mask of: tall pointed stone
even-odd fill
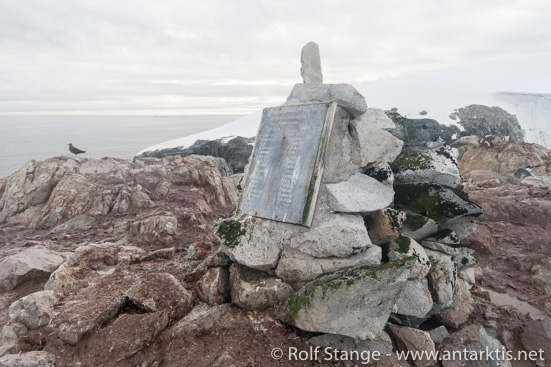
[[[323,84],[323,79],[321,67],[321,63],[319,50],[319,46],[313,42],[309,42],[302,48],[301,57],[301,75],[305,84]]]

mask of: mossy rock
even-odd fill
[[[216,235],[222,242],[222,244],[232,249],[236,247],[239,243],[240,237],[246,234],[246,224],[236,220],[232,219],[228,219],[226,220],[222,220],[214,224],[214,231]]]
[[[432,159],[426,152],[419,150],[408,150],[402,152],[391,164],[392,171],[395,174],[401,171],[409,170],[422,170],[431,168]]]
[[[410,213],[408,213],[404,222],[404,227],[408,227],[407,228],[412,231],[416,231],[420,229],[428,222],[428,218],[421,215],[417,215]]]
[[[442,187],[444,186],[433,184],[424,183],[420,184],[399,184],[394,187],[395,193],[395,206],[401,208],[407,208],[414,212],[428,217],[437,221],[467,215],[472,215],[476,216],[482,214],[482,209],[474,203],[470,202],[465,194],[458,190]]]

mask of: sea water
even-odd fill
[[[0,119],[0,178],[8,176],[30,160],[42,160],[52,157],[71,154],[68,149],[69,143],[86,152],[78,157],[98,158],[109,157],[132,159],[137,152],[152,145],[219,127],[242,116],[239,115],[152,116],[134,115],[58,115],[2,115]]]

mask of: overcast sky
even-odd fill
[[[162,0],[149,1],[129,0],[0,0],[0,113],[15,112],[131,113],[143,114],[247,113],[262,107],[282,103],[295,83],[300,82],[300,50],[309,40],[319,43],[325,82],[343,82],[359,86],[408,73],[505,57],[551,51],[551,1],[469,0],[454,1],[434,0],[367,0],[349,1],[339,0],[294,1]]]

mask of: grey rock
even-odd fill
[[[394,174],[389,164],[385,162],[375,162],[369,164],[366,166],[361,168],[360,171],[361,173],[373,178],[382,183],[388,186],[392,187],[394,182]]]
[[[357,213],[368,214],[380,209],[386,208],[393,202],[394,196],[394,190],[391,188],[370,177],[359,173],[351,176],[349,180],[334,184],[326,184],[329,200],[329,205],[333,211],[346,213]]]
[[[439,231],[439,223],[432,219],[419,214],[414,213],[410,211],[406,211],[407,215],[402,230],[402,234],[415,240],[420,241],[425,238]]]
[[[191,155],[196,155],[211,156],[221,158],[222,160],[217,160],[217,166],[221,174],[224,176],[230,175],[232,173],[243,173],[245,167],[248,163],[252,151],[255,138],[247,138],[238,136],[236,137],[229,137],[213,140],[198,140],[192,145],[186,148],[178,147],[152,151],[142,153],[138,156],[134,157],[134,160],[147,157],[160,158],[177,155],[183,157]]]
[[[323,84],[323,80],[319,47],[316,43],[312,42],[308,42],[302,49],[301,54],[301,74],[304,83],[309,84]]]
[[[427,255],[423,247],[414,240],[408,237],[402,235],[390,243],[388,255],[390,261],[401,260],[408,258],[415,258],[410,276],[410,279],[419,279],[423,278],[428,274],[431,264]]]
[[[452,354],[455,350],[462,354],[466,350],[476,353],[482,358],[477,358],[476,366],[485,367],[511,367],[510,361],[497,358],[503,356],[506,351],[498,340],[493,337],[479,324],[471,324],[454,333],[450,334],[443,342],[443,346],[440,353],[445,352]],[[442,362],[443,367],[458,367],[466,365],[464,360],[449,360]],[[490,355],[486,354],[489,352],[494,352]]]
[[[438,327],[429,331],[430,336],[433,341],[437,347],[441,345],[444,339],[449,336],[449,333],[445,326],[442,325]]]
[[[372,266],[379,265],[381,260],[382,254],[381,248],[377,246],[372,246],[365,251],[342,258],[333,257],[323,258],[316,258],[295,250],[284,251],[278,264],[276,271],[276,275],[291,284],[298,284],[310,281],[322,275],[336,271],[357,266]]]
[[[447,188],[443,186],[434,184],[423,183],[421,184],[394,184],[395,198],[395,206],[402,210],[409,209],[416,213],[424,215],[436,221],[464,216],[475,216],[480,217],[483,213],[482,209],[474,203],[470,202],[465,194],[457,190]]]
[[[257,270],[251,269],[238,264],[233,264],[230,269],[231,298],[233,303],[248,310],[265,310],[278,304],[293,292],[293,288],[282,280]]]
[[[227,269],[217,267],[209,269],[199,282],[197,282],[195,288],[200,299],[204,302],[212,306],[225,303],[230,301],[229,273]]]
[[[459,271],[458,276],[469,284],[469,288],[475,285],[476,283],[475,272],[473,268],[474,267],[466,267],[468,268],[464,268]]]
[[[372,354],[377,351],[382,355],[392,354],[392,343],[389,336],[383,332],[381,338],[377,340],[359,340],[347,336],[332,334],[324,334],[313,337],[308,341],[311,345],[321,348],[320,355],[324,355],[325,348],[329,348],[332,350],[345,351],[355,357],[351,360],[357,364],[365,364],[370,362],[368,353]],[[356,354],[360,358],[355,358]]]
[[[432,308],[433,304],[431,294],[428,288],[428,283],[427,279],[423,278],[424,279],[409,280],[404,288],[400,293],[398,298],[393,308],[392,312],[401,316],[410,316],[415,318],[424,319]]]
[[[441,221],[438,225],[440,230],[449,230],[454,232],[457,236],[458,241],[463,240],[476,230],[477,227],[473,220],[475,218],[463,217],[459,217],[457,218],[453,218],[445,221]]]
[[[205,304],[199,304],[194,307],[192,311],[177,323],[171,331],[173,332],[175,336],[182,337],[191,335],[192,336],[201,336],[209,332],[229,309],[229,304],[220,305],[218,306],[210,307]]]
[[[462,158],[465,152],[473,148],[480,146],[479,140],[481,138],[475,135],[470,135],[468,136],[464,136],[456,140],[451,143],[451,146],[457,149],[458,151],[458,159]]]
[[[477,262],[473,255],[474,250],[454,243],[448,244],[440,242],[452,242],[455,240],[446,240],[446,238],[436,237],[429,237],[422,241],[422,246],[426,248],[444,253],[451,256],[458,269],[474,266]],[[454,232],[445,231],[435,234],[449,233],[456,241],[457,237]]]
[[[446,186],[453,188],[459,184],[460,180],[458,165],[456,158],[457,152],[455,149],[448,146],[444,146],[435,150],[417,149],[411,149],[402,152],[391,165],[396,179],[402,183],[431,183]]]
[[[0,358],[0,367],[55,367],[56,355],[43,351],[32,351],[27,353],[6,355]]]
[[[435,352],[435,346],[433,341],[432,341],[428,332],[416,329],[389,324],[387,329],[396,346],[397,350],[407,353],[407,352],[414,353],[424,351],[428,353]],[[425,367],[433,365],[434,361],[430,359],[426,355],[419,359],[410,359],[407,361],[418,367]]]
[[[29,329],[34,329],[48,324],[53,316],[53,307],[58,300],[53,291],[39,291],[26,296],[11,304],[9,308],[9,315],[12,322],[22,324]]]
[[[411,119],[405,118],[395,111],[386,111],[387,115],[392,119],[396,126],[393,135],[404,142],[404,147],[426,147],[426,144],[431,142],[436,141],[440,138],[447,144],[449,144],[453,141],[455,137],[459,135],[460,130],[455,126],[447,126],[439,123],[435,120],[431,119]]]
[[[439,252],[426,249],[425,251],[427,254],[432,265],[428,274],[427,278],[429,282],[429,288],[433,297],[433,301],[438,304],[445,306],[452,306],[454,293],[457,282],[457,269],[455,264],[450,256]]]
[[[121,163],[112,158],[104,158],[102,159],[88,159],[79,165],[78,172],[83,175],[94,174],[101,174],[110,172],[110,171]]]
[[[387,115],[382,109],[372,108],[367,108],[366,112],[355,119],[357,124],[368,124],[373,125],[379,128],[389,132],[393,132],[396,127],[394,123]]]
[[[363,267],[335,273],[318,279],[306,285],[293,295],[285,300],[277,311],[276,316],[283,321],[307,331],[337,334],[363,340],[373,340],[380,339],[394,303],[405,285],[411,271],[412,263],[400,261],[377,267],[369,268]]]
[[[60,253],[50,250],[44,247],[35,247],[31,248],[27,248],[18,253],[6,257],[0,261],[0,292],[8,291],[13,289],[20,284],[26,281],[33,280],[47,280],[50,274],[63,263],[64,259]]]
[[[353,86],[346,84],[305,84],[299,83],[294,86],[285,104],[290,105],[298,104],[315,101],[320,102],[336,101],[339,106],[343,108],[355,118],[367,111],[367,106],[364,98]]]
[[[370,163],[377,162],[393,162],[400,153],[402,149],[403,143],[401,140],[395,137],[390,133],[372,124],[363,122],[363,121],[352,120],[350,124],[356,131],[360,145],[361,151],[361,165],[365,166]]]
[[[457,284],[454,290],[453,303],[453,308],[446,310],[440,314],[434,316],[440,323],[453,328],[458,328],[467,321],[473,309],[473,303],[467,282],[462,279],[457,279]]]
[[[77,230],[81,230],[89,228],[96,222],[96,218],[88,216],[83,214],[80,214],[72,218],[65,222],[53,228],[49,233],[56,233]]]
[[[7,354],[15,354],[19,352],[19,348],[18,341],[19,337],[23,336],[27,333],[27,329],[24,325],[17,323],[8,323],[3,327],[1,336],[0,341],[0,357],[1,357]]]
[[[492,107],[481,105],[470,105],[459,109],[454,114],[460,119],[459,123],[465,128],[461,133],[460,136],[476,135],[482,137],[488,135],[496,135],[501,138],[508,138],[513,141],[524,142],[524,133],[516,116],[510,114],[501,108],[496,106]]]

